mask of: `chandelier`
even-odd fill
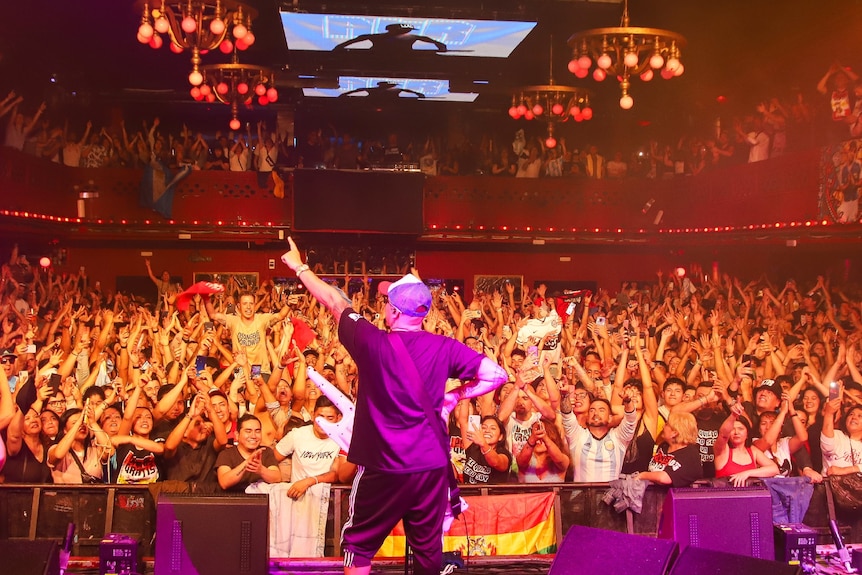
[[[516,120],[548,120],[548,136],[545,141],[546,147],[551,148],[555,147],[557,142],[554,136],[554,123],[567,121],[571,119],[577,122],[588,121],[593,117],[593,111],[590,105],[590,92],[582,88],[555,84],[553,74],[553,38],[551,36],[549,50],[549,75],[548,84],[540,85],[531,85],[515,88],[508,112],[509,116]]]
[[[171,51],[178,54],[186,50],[192,51],[192,70],[188,78],[191,85],[200,86],[203,80],[200,67],[202,55],[217,48],[227,55],[235,50],[245,50],[256,41],[251,26],[252,22],[257,16],[257,11],[249,5],[231,0],[162,0],[158,4],[145,1],[137,36],[138,41],[155,49],[161,48],[164,43],[162,35],[167,35]]]
[[[200,86],[191,87],[191,96],[198,101],[204,100],[211,103],[217,101],[231,106],[232,118],[229,125],[232,130],[238,130],[241,124],[238,118],[239,105],[250,106],[256,101],[261,107],[278,101],[279,94],[275,86],[275,75],[273,70],[263,66],[247,64],[240,64],[235,55],[232,63],[201,66],[202,80]]]
[[[593,111],[590,105],[590,92],[582,88],[552,84],[544,85],[534,85],[517,88],[512,97],[512,103],[508,110],[509,116],[516,120],[522,119],[526,120],[543,119],[554,122],[563,122],[572,119],[577,122],[592,119]]]
[[[639,77],[641,81],[649,82],[657,72],[664,80],[683,75],[684,67],[680,59],[680,49],[685,46],[686,39],[678,33],[660,29],[629,26],[628,0],[624,0],[623,14],[620,27],[598,28],[576,33],[569,38],[568,43],[573,50],[573,58],[568,64],[569,71],[579,78],[586,78],[592,67],[592,76],[595,81],[602,82],[609,76],[615,76],[620,84],[621,94],[619,104],[622,109],[630,109],[634,102],[630,93],[632,77]]]

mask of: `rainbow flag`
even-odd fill
[[[554,493],[526,493],[522,494],[487,496],[470,496],[465,498],[469,506],[468,510],[454,522],[449,532],[444,535],[444,552],[460,551],[463,556],[515,555],[548,554],[556,552],[555,522],[553,505]],[[398,523],[385,541],[376,557],[405,557],[405,536],[402,523]]]

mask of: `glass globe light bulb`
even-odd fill
[[[654,76],[654,73],[652,69],[647,69],[641,73],[640,78],[643,82],[648,82],[652,80]]]
[[[229,122],[229,125],[230,129],[236,131],[240,129],[241,125],[240,121],[238,119],[234,118]]]
[[[184,32],[188,34],[191,34],[195,32],[197,28],[197,24],[194,18],[190,16],[186,16],[181,23],[181,27]]]
[[[217,36],[221,35],[224,31],[226,27],[225,22],[220,18],[214,18],[210,23],[209,28],[211,33]]]
[[[633,98],[626,94],[620,98],[619,104],[622,109],[627,110],[632,108],[633,104]]]
[[[532,111],[534,115],[535,116],[539,116],[543,114],[544,110],[542,106],[538,104],[537,104],[533,106]]]
[[[154,34],[154,30],[152,26],[147,22],[143,22],[139,27],[138,32],[138,36],[142,38],[146,38],[146,41],[141,43],[147,43]]]
[[[579,67],[583,68],[588,69],[592,66],[592,62],[591,58],[587,55],[583,55],[578,58],[577,63]]]
[[[666,64],[666,69],[671,72],[675,72],[678,67],[679,67],[680,63],[678,59],[676,58],[669,58]]]
[[[601,68],[596,68],[593,72],[593,79],[598,82],[601,82],[605,80],[607,76],[607,73]]]
[[[555,148],[557,144],[557,140],[551,136],[549,136],[545,141],[545,146],[549,149]]]
[[[593,116],[593,110],[589,107],[584,107],[581,113],[582,115],[584,120],[590,120]]]
[[[578,68],[574,73],[577,78],[581,79],[585,78],[589,74],[589,70],[585,68]]]
[[[202,74],[199,71],[195,70],[189,74],[188,79],[190,84],[194,86],[200,86],[203,80]]]
[[[624,61],[626,67],[633,68],[638,65],[638,58],[637,53],[633,52],[628,52],[625,54]]]
[[[239,39],[243,38],[247,35],[248,31],[246,26],[240,23],[241,24],[236,24],[233,28],[233,34],[234,38]]]
[[[553,114],[558,116],[563,114],[564,110],[564,108],[562,104],[556,103],[552,106],[551,110]]]
[[[601,68],[605,70],[611,66],[612,62],[611,57],[607,54],[602,54],[597,61],[597,65]]]
[[[677,76],[681,76],[684,72],[684,65],[680,62],[678,66],[674,72],[674,76],[679,77]]]
[[[169,29],[169,24],[168,20],[163,16],[159,16],[154,22],[154,26],[156,31],[162,34],[167,33]]]
[[[664,64],[664,58],[660,54],[656,53],[650,57],[649,63],[651,68],[656,69],[660,69]]]

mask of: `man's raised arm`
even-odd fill
[[[310,269],[308,265],[303,263],[300,252],[291,237],[287,237],[290,250],[282,255],[281,259],[297,276],[310,293],[328,309],[338,323],[344,310],[351,307],[351,303],[344,293],[322,280]]]

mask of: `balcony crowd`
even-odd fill
[[[430,175],[486,175],[520,177],[657,178],[697,174],[735,164],[760,161],[798,150],[809,149],[825,141],[836,142],[862,135],[862,88],[854,86],[859,80],[853,71],[836,64],[827,71],[814,92],[795,88],[787,94],[765,98],[751,109],[734,109],[723,112],[724,121],[711,119],[706,126],[667,137],[663,142],[651,138],[626,147],[607,142],[603,145],[561,137],[550,142],[537,126],[515,131],[513,138],[489,134],[449,141],[443,135],[400,132],[353,134],[330,125],[305,130],[293,140],[262,122],[248,123],[239,131],[193,130],[184,124],[168,126],[153,117],[133,126],[121,121],[102,126],[75,118],[59,118],[42,103],[28,102],[12,91],[0,103],[0,117],[8,116],[4,145],[71,167],[144,167],[156,160],[172,169],[187,165],[198,170],[255,171],[268,172],[278,167],[357,169],[410,166]]]

